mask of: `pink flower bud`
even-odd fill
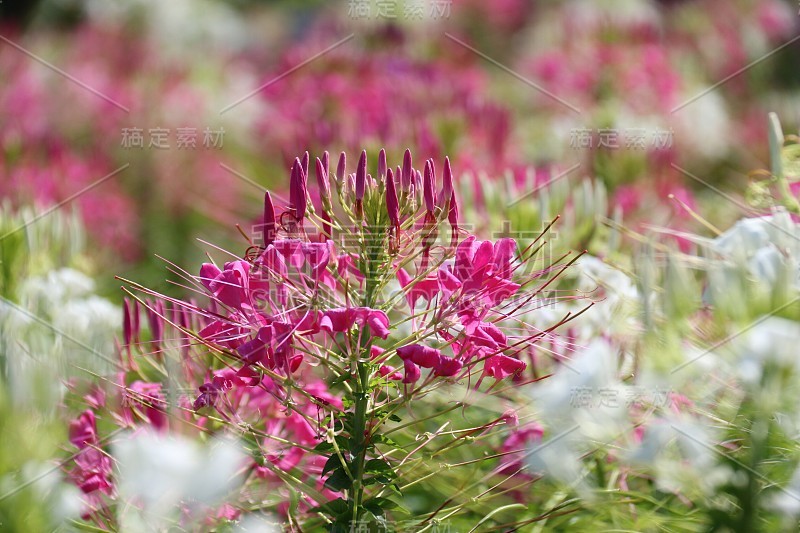
[[[303,156],[302,161],[302,166],[304,175],[307,176],[309,175],[309,166],[310,158],[309,153],[310,152],[306,151]]]
[[[152,346],[154,352],[159,352],[163,338],[164,326],[164,319],[162,318],[164,314],[164,305],[163,301],[152,302],[148,301],[147,311],[152,338]]]
[[[124,345],[129,346],[132,342],[132,324],[129,299],[127,297],[123,299],[123,335]]]
[[[322,158],[323,167],[325,171],[326,175],[329,175],[329,165],[330,159],[329,152],[324,150]]]
[[[265,192],[263,223],[263,238],[265,247],[270,245],[275,240],[276,234],[276,223],[274,206],[269,192]]]
[[[401,186],[403,190],[407,191],[411,186],[413,169],[412,166],[412,158],[410,150],[406,149],[403,160],[401,179]]]
[[[357,201],[361,201],[363,198],[365,193],[367,174],[366,170],[367,164],[367,157],[366,150],[363,150],[360,157],[355,178],[355,196]]]
[[[395,181],[391,169],[389,169],[386,179],[386,205],[390,223],[394,228],[398,228],[400,224],[400,213]]]
[[[385,149],[381,149],[379,153],[378,166],[378,181],[385,179],[387,174],[387,162]]]
[[[138,341],[140,332],[140,311],[139,304],[138,300],[133,300],[131,311],[132,327],[132,335],[134,340]]]
[[[316,160],[316,176],[318,185],[320,192],[320,196],[323,207],[323,211],[327,212],[331,210],[330,184],[327,170],[324,162],[318,158]]]
[[[438,199],[438,204],[444,209],[446,204],[450,199],[453,193],[453,185],[451,167],[448,156],[445,159],[443,174],[443,186]]]
[[[341,152],[338,162],[336,174],[335,176],[338,182],[340,182],[346,178],[346,152]]]
[[[424,170],[423,187],[423,196],[426,209],[429,213],[433,213],[435,208],[434,199],[434,182],[435,178],[433,172],[432,162],[430,160],[426,162]]]
[[[301,225],[306,213],[308,200],[307,191],[307,178],[300,161],[297,157],[292,168],[290,183],[290,202],[295,212],[295,217],[298,223]]]
[[[453,192],[451,195],[449,207],[448,218],[449,223],[457,230],[458,224],[458,207],[455,193]]]

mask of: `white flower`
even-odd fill
[[[741,219],[734,226],[712,241],[710,247],[712,251],[734,265],[746,268],[749,273],[760,281],[773,285],[777,282],[782,269],[789,267],[792,271],[791,281],[799,286],[798,260],[800,260],[800,225],[794,222],[785,210],[777,210],[773,215],[760,217]]]
[[[181,511],[180,505],[199,504],[213,505],[219,503],[223,498],[239,481],[239,471],[246,461],[246,456],[239,446],[230,441],[222,439],[203,446],[196,442],[180,436],[165,436],[151,432],[140,432],[114,444],[112,454],[116,460],[119,473],[118,489],[121,499],[127,503],[122,512],[121,521],[136,528],[144,524],[153,525],[154,521],[164,525],[178,517]],[[136,507],[141,506],[141,514]]]
[[[627,388],[618,378],[617,353],[607,341],[597,338],[585,348],[576,352],[575,356],[556,371],[554,375],[533,389],[533,399],[545,426],[557,432],[576,428],[575,436],[606,442],[615,438],[622,434],[627,426]]]
[[[647,425],[642,442],[625,459],[632,464],[648,466],[653,470],[657,484],[663,490],[673,492],[687,492],[694,488],[704,493],[710,493],[717,487],[730,479],[731,472],[727,467],[721,466],[713,447],[712,435],[707,426],[690,419],[684,415],[673,415],[652,421]]]

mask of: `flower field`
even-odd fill
[[[800,72],[800,7],[792,0],[472,0],[260,1],[178,0],[42,0],[0,8],[0,531],[51,532],[634,532],[779,532],[800,528]]]

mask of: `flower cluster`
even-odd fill
[[[373,173],[365,150],[351,173],[345,152],[340,155],[333,171],[326,152],[312,164],[308,153],[294,160],[290,173],[288,202],[279,208],[269,191],[265,196],[263,218],[253,231],[246,254],[222,263],[204,263],[195,277],[175,266],[196,298],[185,300],[172,299],[129,281],[145,298],[132,294],[125,304],[121,364],[126,371],[114,381],[126,392],[122,404],[106,406],[118,426],[135,428],[142,423],[162,432],[177,424],[191,423],[206,429],[229,426],[246,433],[253,461],[243,487],[272,486],[274,495],[284,495],[273,508],[282,513],[315,510],[337,525],[353,520],[382,520],[390,505],[379,493],[406,474],[401,463],[389,458],[400,446],[383,436],[410,406],[438,388],[470,382],[470,389],[485,395],[506,377],[520,381],[527,364],[520,357],[541,339],[554,340],[553,328],[535,328],[519,318],[535,309],[535,299],[571,262],[562,257],[546,268],[531,268],[543,247],[519,249],[513,238],[482,242],[459,225],[459,208],[450,160],[445,159],[440,176],[433,159],[416,168],[409,150],[393,169],[382,149]],[[286,507],[288,477],[306,487],[298,506]],[[177,381],[180,390],[195,392],[171,408],[166,380]],[[309,176],[314,171],[317,191],[312,196]],[[568,312],[556,325],[581,314]]]

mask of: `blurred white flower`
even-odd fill
[[[245,465],[247,456],[239,445],[232,441],[223,439],[204,445],[180,436],[166,436],[151,432],[140,432],[114,443],[112,453],[118,468],[118,489],[121,500],[129,504],[122,508],[121,522],[135,529],[146,525],[150,527],[166,526],[180,518],[182,505],[190,510],[198,505],[214,505],[220,503],[230,490],[239,483],[240,469]]]
[[[90,17],[99,24],[118,23],[137,19],[145,21],[145,27],[162,51],[178,56],[185,56],[188,50],[193,52],[201,47],[205,49],[211,48],[233,50],[239,50],[244,46],[248,34],[243,20],[227,4],[206,0],[173,0],[166,2],[155,0],[131,0],[127,2],[107,2],[100,0],[90,0],[85,3],[85,7]]]
[[[582,455],[616,439],[630,431],[628,418],[627,389],[618,379],[616,353],[606,340],[597,339],[581,350],[566,365],[559,368],[554,375],[531,390],[539,421],[549,430],[549,438],[531,449],[527,458],[529,467],[535,471],[544,473],[582,493],[585,497],[589,497],[588,485],[583,479]]]
[[[634,465],[646,466],[653,471],[658,486],[663,490],[673,492],[683,492],[698,491],[707,494],[730,479],[731,471],[726,467],[722,466],[713,448],[715,444],[712,433],[708,426],[691,419],[686,415],[671,415],[648,422],[641,443],[627,455],[626,460]]]
[[[278,522],[275,518],[251,513],[242,516],[240,520],[234,528],[234,531],[238,533],[278,533],[282,530]]]
[[[747,308],[744,302],[778,297],[800,288],[800,227],[784,209],[776,209],[772,215],[740,220],[731,228],[705,245],[708,276],[708,285],[704,295],[704,300],[717,306],[746,317]]]
[[[115,370],[115,338],[121,323],[121,311],[108,301],[93,294],[94,281],[80,272],[69,268],[63,268],[26,279],[20,284],[17,295],[19,304],[0,302],[0,353],[4,354],[6,367],[12,394],[17,402],[36,402],[42,406],[53,405],[59,400],[62,390],[52,385],[64,378],[77,375],[86,377],[83,369],[103,375]]]
[[[729,148],[731,121],[723,98],[716,92],[712,91],[704,94],[686,106],[675,112],[674,133],[674,138],[679,140],[681,147],[688,151],[695,151],[699,155],[712,160],[723,157]],[[703,92],[704,87],[694,87],[687,90],[684,94],[685,102]]]
[[[578,350],[572,358],[549,378],[533,389],[533,398],[543,424],[557,432],[577,426],[576,435],[603,442],[608,442],[623,433],[627,425],[628,403],[627,387],[618,379],[618,352],[604,339],[595,339],[586,347]]]
[[[744,383],[755,384],[760,383],[765,365],[774,364],[782,368],[791,368],[796,370],[800,365],[797,348],[800,343],[800,326],[797,322],[774,316],[759,322],[732,343],[732,348],[737,357],[740,378]]]

